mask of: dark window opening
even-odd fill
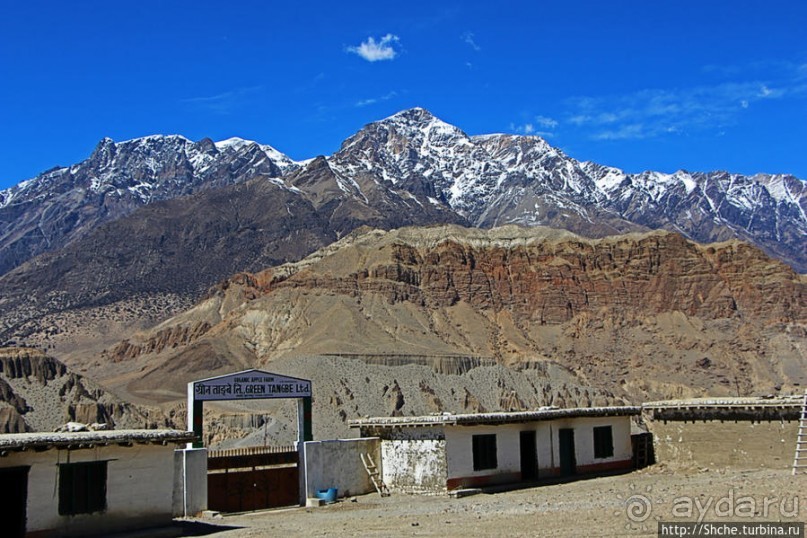
[[[605,458],[612,457],[614,453],[612,427],[610,426],[593,427],[594,441],[594,458]]]
[[[106,505],[107,461],[66,464],[59,465],[59,515],[71,515],[82,514],[105,511]]]
[[[497,468],[497,459],[496,434],[486,434],[484,435],[472,435],[473,467],[475,471]]]

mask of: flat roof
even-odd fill
[[[667,400],[647,402],[641,406],[645,409],[653,410],[660,409],[702,409],[725,408],[736,408],[801,407],[805,401],[805,395],[785,395],[772,397],[716,397]]]
[[[140,444],[183,444],[197,440],[194,432],[165,429],[159,430],[109,430],[74,432],[43,432],[8,434],[0,434],[0,456],[12,451],[21,451],[31,449],[42,450],[54,448],[76,449],[115,444],[121,445]]]
[[[464,414],[453,414],[449,413],[419,416],[377,417],[349,420],[349,427],[368,427],[387,428],[411,426],[471,425],[494,424],[505,424],[541,421],[565,418],[633,416],[641,413],[641,406],[610,406],[608,407],[564,408],[548,407],[530,411],[514,412],[503,412]]]
[[[783,396],[751,397],[723,397],[701,398],[647,402],[643,406],[643,411],[647,412],[655,420],[672,421],[721,420],[739,420],[755,422],[778,420],[799,420],[805,400],[805,395],[785,395]]]

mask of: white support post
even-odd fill
[[[186,416],[187,421],[186,424],[186,430],[191,431],[193,430],[194,412],[194,382],[187,383],[187,393]],[[186,443],[186,449],[190,449],[193,448],[193,442]]]
[[[306,430],[305,417],[304,400],[301,398],[297,398],[297,417],[298,439],[297,443],[298,459],[299,498],[300,506],[305,506],[307,499],[307,478],[305,452],[305,428]]]

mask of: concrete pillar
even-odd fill
[[[208,496],[207,487],[207,449],[187,448],[174,451],[174,476],[173,513],[174,517],[189,517],[197,515],[207,509]]]

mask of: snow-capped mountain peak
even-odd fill
[[[117,219],[144,205],[249,180],[258,177],[273,179],[299,167],[291,159],[269,146],[232,139],[216,146],[209,138],[194,142],[180,135],[152,135],[118,142],[106,137],[101,140],[86,160],[69,167],[54,169],[0,192],[0,211],[8,212],[0,217],[11,224],[0,231],[0,275],[34,255],[57,248],[86,233],[101,223]]]
[[[248,151],[256,148],[260,151],[279,168],[281,175],[283,175],[302,166],[303,163],[294,161],[289,157],[268,144],[261,144],[257,142],[236,137],[231,138],[213,143],[217,150],[226,152],[228,151],[239,152]]]
[[[681,170],[671,173],[649,171],[632,175],[617,168],[575,160],[539,137],[499,134],[470,136],[421,108],[413,108],[368,125],[346,141],[338,153],[329,158],[332,168],[343,177],[367,176],[379,184],[415,193],[430,192],[429,196],[442,202],[479,227],[512,223],[564,227],[590,236],[644,228],[668,228],[699,241],[711,241],[733,236],[749,240],[756,237],[767,250],[794,261],[792,248],[780,244],[783,240],[807,236],[807,199],[803,182],[791,176],[745,176],[720,172],[696,173]],[[799,246],[796,265],[807,268],[807,253]]]
[[[331,156],[297,163],[270,146],[236,137],[216,142],[206,138],[195,143],[180,135],[156,135],[120,142],[103,139],[87,160],[67,168],[56,168],[0,193],[0,210],[29,203],[45,212],[65,203],[66,220],[97,213],[99,221],[114,218],[146,203],[262,177],[314,200],[316,207],[327,207],[338,198],[340,208],[356,204],[368,211],[425,211],[440,222],[450,218],[482,227],[508,224],[543,225],[564,228],[584,235],[597,236],[634,230],[666,228],[703,242],[735,237],[753,242],[804,271],[807,267],[804,239],[807,235],[807,196],[804,182],[792,176],[760,174],[752,176],[722,172],[646,172],[631,174],[617,168],[575,160],[540,137],[509,134],[468,135],[459,128],[443,121],[423,108],[412,108],[369,124],[342,143],[341,149]],[[30,236],[43,235],[38,226],[40,213],[30,216]],[[45,238],[43,249],[59,245],[57,233]]]

